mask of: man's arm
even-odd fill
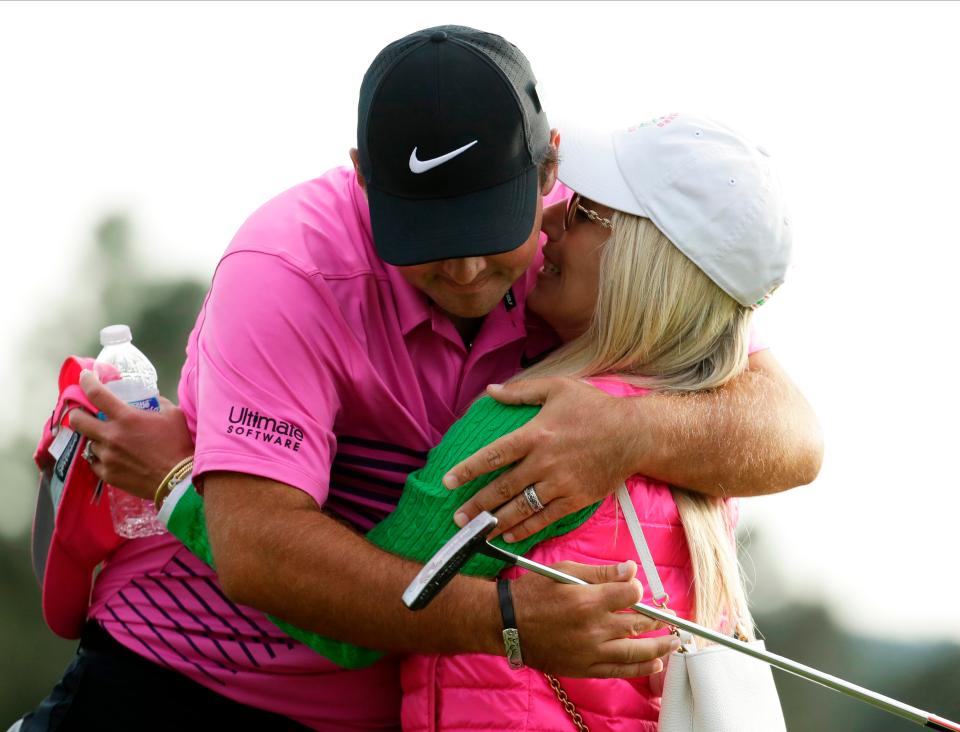
[[[456,521],[461,525],[481,511],[499,509],[500,531],[523,539],[557,519],[605,497],[630,475],[640,474],[715,496],[748,496],[772,493],[811,482],[819,472],[823,449],[821,433],[813,410],[767,350],[752,354],[748,370],[718,390],[683,395],[657,394],[636,398],[614,398],[574,379],[551,378],[519,382],[488,393],[505,403],[545,404],[541,413],[522,428],[495,441],[453,469],[444,482],[452,489],[483,473],[514,462],[518,465],[497,478],[462,506]],[[533,484],[545,509],[534,515],[520,492]]]
[[[271,480],[235,473],[211,473],[204,481],[205,509],[209,537],[220,582],[232,600],[255,607],[305,629],[369,648],[401,652],[468,652],[503,653],[502,630],[494,583],[480,579],[458,576],[426,609],[413,613],[402,604],[401,595],[421,565],[380,550],[344,525],[319,510],[315,500],[299,489]],[[638,676],[662,670],[661,657],[672,651],[669,638],[629,639],[656,626],[639,614],[617,612],[639,600],[642,593],[634,578],[637,566],[629,561],[622,568],[564,563],[558,567],[597,585],[588,588],[561,585],[533,574],[515,580],[513,591],[524,660],[530,665],[565,676]],[[162,413],[134,409],[110,393],[91,372],[79,380],[91,402],[110,419],[103,421],[78,409],[71,414],[71,426],[97,443],[99,459],[91,466],[100,478],[142,498],[152,498],[157,484],[175,462],[193,449],[181,410],[165,401]]]
[[[669,483],[716,496],[748,496],[770,494],[813,482],[819,471],[823,454],[823,441],[816,415],[768,349],[751,355],[749,369],[721,389],[675,397],[671,395],[652,395],[642,421],[649,426],[642,433],[645,437],[638,452],[642,456],[638,471]]]
[[[204,496],[208,530],[218,575],[226,594],[236,602],[251,605],[305,629],[367,647],[399,652],[476,652],[503,655],[502,627],[494,582],[459,576],[425,609],[414,613],[404,606],[400,596],[421,566],[376,548],[347,527],[319,511],[314,500],[300,490],[270,480],[233,473],[212,473],[204,479]],[[514,595],[524,661],[540,669],[571,676],[632,676],[652,673],[663,667],[660,658],[672,651],[671,638],[629,639],[656,626],[640,615],[617,611],[639,600],[642,591],[632,578],[637,568],[631,561],[618,576],[616,567],[591,567],[566,562],[563,568],[598,584],[588,587],[562,585],[531,574],[514,581]]]

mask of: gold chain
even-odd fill
[[[556,677],[546,673],[544,674],[557,697],[579,732],[589,732],[589,728],[583,720],[582,716],[578,713],[575,706],[572,702]]]

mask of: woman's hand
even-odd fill
[[[161,412],[156,412],[137,409],[123,402],[104,387],[93,372],[85,371],[80,375],[79,383],[92,404],[107,417],[106,422],[80,409],[72,410],[69,417],[70,427],[88,438],[91,452],[95,459],[91,461],[92,470],[103,481],[142,498],[152,498],[160,483],[168,473],[180,460],[193,454],[194,445],[182,411],[163,397],[160,398]]]
[[[524,426],[500,438],[454,467],[443,480],[449,490],[458,487],[481,475],[511,464],[517,464],[479,491],[458,510],[454,520],[461,526],[484,510],[496,513],[500,523],[493,535],[504,534],[507,541],[517,541],[529,536],[566,515],[599,501],[615,490],[633,472],[630,468],[642,446],[633,421],[624,418],[624,408],[636,400],[613,397],[592,386],[572,378],[552,377],[518,382],[502,387],[488,387],[488,394],[504,404],[544,404],[542,411]],[[521,492],[529,485],[533,486],[544,509],[536,513]]]

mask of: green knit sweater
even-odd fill
[[[425,563],[459,530],[452,520],[456,508],[508,468],[504,468],[482,476],[455,490],[446,490],[441,481],[449,470],[464,459],[501,436],[522,426],[537,414],[539,407],[503,405],[488,397],[483,397],[474,403],[464,416],[452,425],[439,444],[430,451],[425,465],[408,476],[397,508],[383,521],[368,532],[366,539],[389,552]],[[168,521],[168,529],[193,553],[210,566],[214,566],[205,524],[203,501],[191,486],[175,505]],[[385,653],[334,640],[301,629],[273,616],[268,616],[278,627],[339,665],[349,668],[365,667],[377,661]],[[567,533],[584,523],[597,509],[599,502],[563,518],[527,539],[508,545],[499,537],[492,542],[522,555],[540,541]],[[503,563],[484,555],[477,555],[460,570],[465,574],[493,578],[504,568]]]

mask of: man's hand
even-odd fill
[[[512,463],[518,463],[479,491],[459,509],[455,521],[460,527],[482,511],[496,512],[499,526],[490,537],[503,533],[508,541],[521,540],[564,516],[601,500],[614,490],[631,474],[634,455],[639,449],[637,436],[633,423],[623,418],[627,400],[613,397],[594,387],[572,378],[554,377],[519,382],[500,388],[488,388],[488,393],[499,401],[514,404],[545,404],[540,413],[524,426],[496,440],[455,467],[443,480],[447,488],[456,488],[483,474]],[[545,509],[535,514],[521,492],[532,484]]]
[[[814,412],[767,349],[750,356],[749,369],[718,389],[690,394],[653,394],[641,397],[612,397],[576,380],[556,377],[516,382],[501,388],[488,388],[488,393],[502,403],[545,405],[540,413],[524,426],[492,443],[453,468],[443,481],[451,489],[503,466],[515,464],[460,507],[454,519],[461,526],[484,510],[497,513],[498,530],[509,541],[523,539],[563,516],[602,499],[634,473],[707,494],[726,497],[768,494],[812,482],[818,473],[823,455],[822,437]],[[532,484],[545,509],[535,514],[521,493]]]
[[[679,648],[680,640],[671,635],[640,639],[634,637],[664,626],[636,612],[617,612],[641,601],[642,589],[635,577],[637,566],[632,560],[617,565],[595,566],[566,561],[552,566],[592,583],[588,588],[564,584],[530,573],[515,581],[512,589],[523,658],[527,664],[552,674],[569,677],[576,676],[627,678],[657,673],[665,668],[662,658]]]
[[[90,464],[94,472],[103,481],[142,498],[152,498],[159,484],[175,464],[194,453],[194,446],[182,411],[164,398],[160,398],[161,409],[160,413],[133,408],[109,392],[92,371],[83,371],[79,383],[92,404],[107,417],[101,420],[81,409],[72,409],[69,419],[71,428],[87,437],[95,460]]]

